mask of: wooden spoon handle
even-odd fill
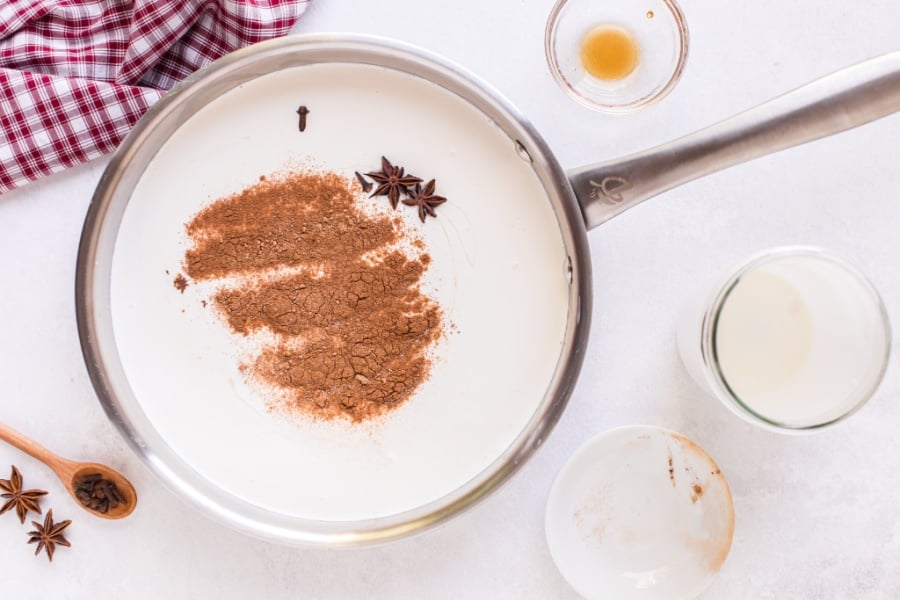
[[[0,438],[25,453],[43,462],[61,477],[63,473],[69,473],[73,467],[72,462],[57,455],[48,449],[1,422],[0,423]]]

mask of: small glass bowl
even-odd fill
[[[603,112],[620,113],[633,112],[659,101],[672,90],[682,74],[688,52],[689,33],[682,11],[673,0],[558,0],[550,14],[545,31],[545,51],[550,71],[563,90],[584,107]],[[630,33],[638,46],[638,63],[633,72],[620,80],[603,80],[590,75],[582,65],[580,55],[581,45],[586,35],[595,28],[602,26],[620,27]]]

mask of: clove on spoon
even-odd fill
[[[0,422],[0,438],[25,453],[46,464],[57,475],[77,504],[95,516],[107,519],[119,519],[131,515],[137,503],[137,493],[128,479],[114,469],[98,463],[72,461],[59,456],[6,425]]]

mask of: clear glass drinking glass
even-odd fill
[[[780,432],[801,432],[818,430],[841,421],[862,407],[878,388],[887,366],[890,353],[891,333],[887,311],[876,289],[858,269],[820,248],[793,246],[766,250],[733,269],[713,290],[703,289],[687,302],[677,326],[678,344],[683,363],[697,384],[746,421]]]

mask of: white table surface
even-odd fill
[[[553,477],[569,455],[589,437],[615,426],[638,423],[663,425],[695,438],[718,461],[733,490],[737,520],[733,551],[703,599],[770,598],[900,598],[900,444],[898,440],[900,369],[895,355],[880,391],[862,411],[840,427],[814,436],[787,437],[761,431],[740,421],[697,389],[680,366],[672,332],[681,299],[701,281],[761,248],[788,243],[821,244],[859,264],[874,280],[896,322],[900,322],[900,169],[897,165],[900,115],[842,135],[747,164],[684,186],[629,212],[590,234],[595,273],[594,324],[583,375],[554,434],[513,480],[480,505],[437,530],[383,547],[342,551],[287,548],[251,539],[210,521],[167,491],[130,451],[105,418],[92,389],[80,354],[74,315],[73,290],[76,250],[85,209],[106,162],[99,160],[0,197],[0,418],[68,457],[109,462],[132,478],[142,498],[134,516],[119,523],[92,519],[73,504],[47,469],[9,447],[0,446],[0,477],[7,477],[9,463],[18,464],[29,486],[46,488],[56,517],[75,519],[68,536],[74,547],[60,549],[53,564],[31,555],[24,527],[11,515],[0,517],[0,577],[4,597],[120,598],[575,598],[551,561],[543,535],[543,508]],[[454,59],[497,87],[534,121],[564,165],[574,166],[642,149],[718,120],[835,69],[899,47],[900,3],[884,0],[866,2],[682,0],[691,33],[690,57],[682,82],[661,104],[631,117],[604,116],[575,105],[555,86],[544,65],[542,35],[551,0],[505,0],[449,2],[316,0],[295,30],[371,32],[413,42]]]

